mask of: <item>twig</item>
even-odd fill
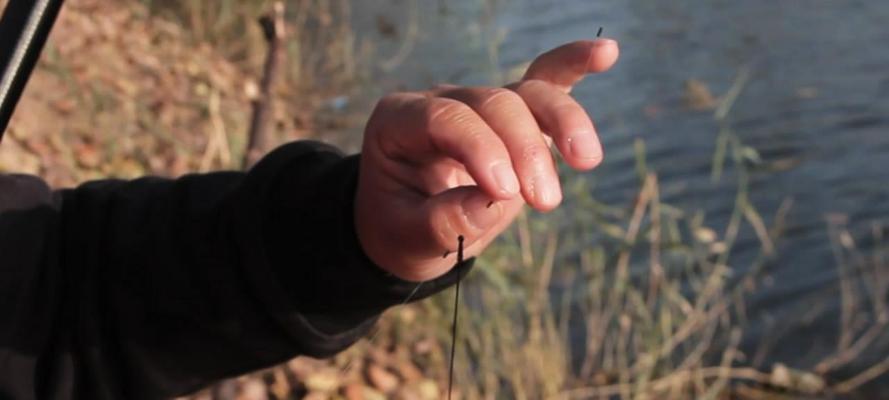
[[[268,51],[264,67],[263,76],[256,98],[252,100],[253,111],[248,140],[248,145],[244,156],[243,165],[248,168],[255,164],[268,149],[269,136],[268,127],[271,116],[273,99],[272,90],[278,79],[284,55],[282,49],[286,31],[284,16],[284,4],[281,0],[273,4],[273,11],[269,14],[261,17],[259,21],[268,45]]]
[[[208,110],[212,127],[212,132],[209,136],[207,145],[204,154],[201,159],[200,166],[200,171],[205,172],[211,170],[214,160],[218,158],[219,161],[224,168],[231,168],[231,154],[224,123],[221,118],[220,105],[220,96],[218,91],[213,89],[210,94],[208,105]]]

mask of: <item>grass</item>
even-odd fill
[[[718,261],[730,248],[703,223],[703,218],[683,213],[660,202],[656,173],[646,173],[635,203],[628,211],[598,204],[581,181],[574,191],[580,203],[573,211],[577,224],[557,231],[549,218],[522,216],[511,234],[487,253],[467,291],[476,294],[470,312],[465,313],[462,343],[464,368],[457,379],[468,398],[597,398],[684,397],[693,393],[695,398],[715,398],[740,371],[733,369],[740,330],[735,326],[732,308],[740,298],[731,296],[729,284],[732,268]],[[705,356],[715,351],[723,352],[722,362],[710,366]],[[448,324],[440,320],[427,323],[442,328]],[[609,231],[589,244],[590,238]],[[579,257],[563,256],[578,251]],[[429,313],[432,318],[448,313]]]

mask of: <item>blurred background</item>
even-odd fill
[[[353,152],[360,149],[362,126],[377,97],[394,90],[421,90],[435,84],[498,85],[518,79],[533,56],[564,42],[594,37],[599,27],[621,43],[621,59],[612,71],[589,78],[573,92],[593,117],[606,150],[606,161],[596,171],[580,174],[564,169],[565,205],[548,215],[527,212],[481,259],[467,281],[456,360],[455,397],[466,399],[660,398],[759,399],[883,398],[889,394],[889,333],[887,241],[889,217],[889,46],[889,3],[878,1],[749,1],[429,0],[294,0],[283,3],[287,36],[271,47],[256,19],[272,11],[273,1],[68,0],[0,148],[0,172],[36,173],[60,188],[104,177],[176,176],[191,172],[243,168],[256,103],[268,98],[268,146],[304,138],[327,140]],[[228,381],[193,396],[202,399],[438,399],[446,386],[452,291],[421,303],[389,310],[371,337],[331,360],[295,359],[285,365]],[[262,83],[270,47],[283,55],[267,96]]]

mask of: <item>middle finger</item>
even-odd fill
[[[603,153],[597,134],[591,119],[584,109],[574,98],[560,90],[555,86],[547,82],[539,80],[525,80],[509,86],[519,94],[529,107],[544,131],[552,137],[564,158],[572,167],[582,170],[587,170],[595,167],[602,161]]]
[[[439,96],[458,100],[468,105],[481,116],[504,143],[510,155],[513,167],[517,173],[526,202],[538,210],[545,211],[553,209],[561,202],[562,193],[554,162],[547,142],[535,118],[523,99],[516,93],[510,90],[501,88],[459,88],[445,88],[438,92]]]

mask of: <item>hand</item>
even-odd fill
[[[405,280],[424,281],[443,275],[454,265],[458,236],[463,234],[465,257],[477,255],[512,222],[525,203],[541,211],[550,211],[562,201],[562,192],[549,145],[554,142],[566,162],[575,169],[586,170],[596,167],[604,156],[590,116],[568,93],[586,74],[606,71],[616,62],[619,52],[617,42],[609,39],[569,43],[535,58],[522,80],[502,88],[440,86],[429,91],[390,94],[379,101],[366,126],[355,206],[355,225],[365,253],[379,266]]]

